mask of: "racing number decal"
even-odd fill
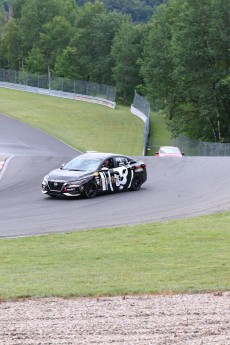
[[[124,167],[117,167],[119,168],[114,168],[113,171],[99,172],[101,182],[102,190],[104,191],[109,190],[113,191],[118,189],[121,190],[126,188],[130,188],[133,177],[133,171],[128,168]]]
[[[122,190],[127,183],[128,173],[128,169],[124,167],[118,167],[120,168],[115,168],[114,171],[115,175],[117,175],[116,182],[116,186],[119,187],[120,190]]]
[[[125,188],[130,188],[133,177],[133,172],[130,168],[124,167],[119,167],[114,169],[114,172],[117,176],[116,186],[121,190]]]

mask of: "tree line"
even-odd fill
[[[161,4],[167,2],[167,0],[102,0],[105,6],[108,10],[115,10],[125,14],[129,14],[131,17],[133,22],[148,22],[155,11],[156,7]],[[76,3],[80,6],[84,5],[89,2],[95,2],[91,0],[76,0]]]
[[[46,74],[50,71],[52,75],[72,79],[83,80],[116,86],[119,103],[128,104],[132,101],[135,89],[148,99],[153,106],[163,110],[173,137],[181,133],[195,139],[219,142],[230,142],[230,0],[211,0],[125,1],[106,0],[102,1],[66,0],[0,0],[0,68],[23,70],[33,73]],[[127,3],[137,6],[141,4],[151,8],[149,20],[138,21],[129,11],[124,10]]]

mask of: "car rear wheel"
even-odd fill
[[[84,193],[83,194],[85,198],[92,198],[96,197],[97,193],[97,186],[95,182],[89,182],[85,187]]]
[[[141,188],[142,182],[142,177],[139,175],[135,175],[132,182],[131,186],[131,190],[133,191],[137,191]]]

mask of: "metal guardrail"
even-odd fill
[[[116,88],[111,86],[100,84],[81,81],[70,80],[65,78],[42,76],[26,73],[22,71],[16,71],[10,70],[0,69],[0,86],[15,89],[36,93],[45,94],[52,96],[75,99],[104,105],[115,109],[116,104],[115,100],[116,96]]]
[[[45,89],[34,87],[24,85],[9,83],[4,82],[0,82],[0,87],[8,88],[13,89],[29,92],[48,95],[50,96],[54,96],[64,98],[72,99],[90,102],[92,103],[101,104],[109,107],[114,109],[116,105],[116,103],[102,98],[84,95],[65,92],[52,90]]]

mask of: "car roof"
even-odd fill
[[[79,156],[87,158],[97,158],[104,159],[109,158],[114,156],[125,157],[129,157],[122,154],[109,153],[101,152],[86,152],[88,153],[84,153]]]
[[[174,146],[161,146],[160,149],[166,149],[164,148],[168,149],[166,148],[171,149],[180,149],[178,147]]]

